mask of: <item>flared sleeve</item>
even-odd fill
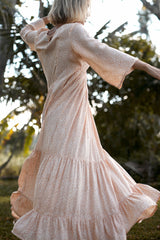
[[[72,46],[74,52],[91,66],[105,81],[119,89],[122,87],[124,79],[125,79],[126,75],[127,75],[134,70],[133,67],[134,62],[139,58],[134,57],[130,55],[113,48],[108,46],[107,44],[99,42],[97,39],[90,37],[88,33],[85,29],[83,25],[79,23],[75,23],[70,32],[70,39]]]
[[[38,35],[41,31],[46,30],[48,29],[45,27],[45,23],[43,19],[41,18],[31,23],[26,25],[20,32],[20,35],[21,37],[24,41],[30,48],[31,50],[36,51],[35,45],[35,41]]]

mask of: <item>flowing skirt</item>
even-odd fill
[[[55,98],[51,88],[44,106],[42,128],[35,147],[33,151],[25,161],[19,177],[19,190],[11,194],[12,215],[18,219],[15,224],[12,233],[21,239],[26,240],[125,240],[127,233],[134,224],[152,216],[155,212],[157,208],[157,203],[160,198],[160,192],[154,188],[148,185],[136,183],[132,177],[102,148],[88,99],[87,87],[84,85],[76,91],[73,91],[72,97],[64,96],[65,100],[60,98]]]

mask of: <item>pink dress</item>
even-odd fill
[[[50,40],[47,34],[48,30],[45,26],[43,20],[38,20],[25,26],[21,31],[21,36],[31,49],[36,51],[40,60],[47,80],[48,92],[42,114],[42,127],[36,144],[32,152],[25,161],[20,174],[18,191],[11,193],[12,216],[19,218],[14,225],[12,233],[23,240],[126,240],[126,234],[134,224],[152,216],[157,208],[157,203],[160,198],[160,192],[154,188],[148,185],[137,183],[131,177],[107,152],[102,148],[89,102],[88,97],[87,79],[86,70],[90,66],[108,83],[120,89],[127,74],[131,72],[136,58],[112,48],[90,37],[81,23],[71,23],[65,24],[58,28]]]

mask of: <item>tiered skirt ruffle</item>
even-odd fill
[[[160,198],[160,192],[149,185],[136,183],[130,176],[108,153],[104,151],[104,159],[97,161],[81,159],[76,160],[68,156],[65,157],[58,155],[53,156],[46,153],[34,152],[28,158],[29,165],[25,164],[30,168],[25,168],[25,173],[30,170],[32,172],[31,177],[36,173],[36,184],[30,186],[31,192],[35,191],[33,199],[23,192],[23,187],[27,178],[21,176],[21,188],[11,196],[11,200],[13,215],[21,216],[15,224],[12,232],[18,237],[23,240],[125,240],[127,233],[134,224],[152,216],[157,209],[157,203]],[[33,165],[38,166],[38,171],[32,166],[32,160],[36,161],[42,164]],[[24,208],[26,200],[26,211]],[[42,159],[39,162],[38,158]],[[23,209],[21,212],[21,205]]]

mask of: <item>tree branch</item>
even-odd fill
[[[140,0],[147,9],[151,11],[151,13],[152,13],[157,16],[157,17],[160,21],[160,1],[157,0],[153,5],[148,2],[149,1],[144,0]]]
[[[11,160],[14,154],[13,151],[5,163],[3,163],[0,167],[0,174],[1,172],[7,165]]]

